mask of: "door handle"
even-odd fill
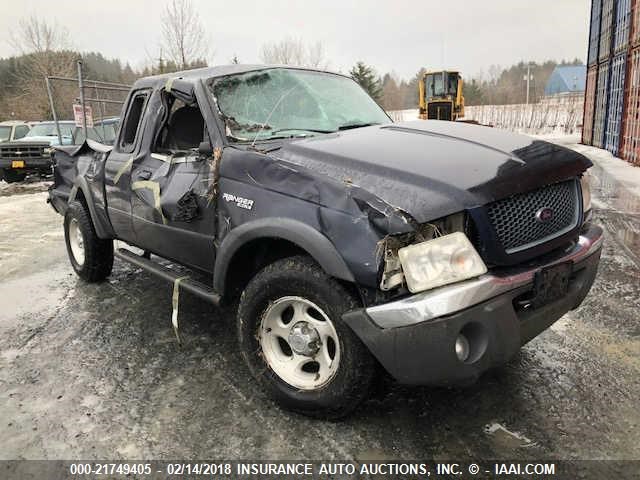
[[[152,172],[148,170],[142,170],[137,174],[137,178],[143,180],[147,180],[152,177]]]

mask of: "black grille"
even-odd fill
[[[40,158],[44,156],[44,147],[36,145],[8,145],[0,147],[0,159],[9,159],[14,160],[36,158]]]
[[[487,205],[487,211],[496,233],[506,253],[511,253],[529,248],[559,236],[575,227],[578,221],[578,194],[576,180],[554,184],[541,189],[517,195]],[[552,217],[545,222],[540,221],[540,216],[549,216],[549,208],[552,212]]]
[[[447,120],[452,120],[452,102],[433,102],[428,104],[428,119]]]

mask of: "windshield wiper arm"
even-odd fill
[[[303,131],[318,133],[333,133],[333,131],[331,130],[316,129],[306,128],[280,128],[280,129],[270,132],[275,134],[278,133],[288,131],[300,131],[305,132]]]
[[[338,131],[353,129],[358,128],[371,126],[375,125],[379,125],[379,123],[373,122],[369,123],[355,123],[342,125],[338,127]]]

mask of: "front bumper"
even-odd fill
[[[602,228],[591,225],[581,234],[577,243],[567,250],[537,259],[537,263],[503,272],[487,274],[475,279],[421,293],[390,303],[349,312],[343,316],[344,321],[350,326],[389,373],[402,383],[413,384],[444,385],[467,382],[476,378],[486,370],[506,363],[522,346],[547,328],[567,312],[578,307],[589,291],[596,275],[603,239]],[[570,261],[573,265],[567,295],[534,310],[521,301],[533,290],[535,273],[545,267]],[[470,342],[470,355],[466,362],[459,360],[455,352],[455,342],[461,332]]]

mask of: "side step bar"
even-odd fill
[[[129,250],[123,248],[115,249],[114,255],[118,258],[134,265],[173,284],[181,275],[149,259],[134,253]],[[210,287],[196,280],[188,278],[183,280],[179,283],[181,288],[215,305],[220,303],[221,297]]]

